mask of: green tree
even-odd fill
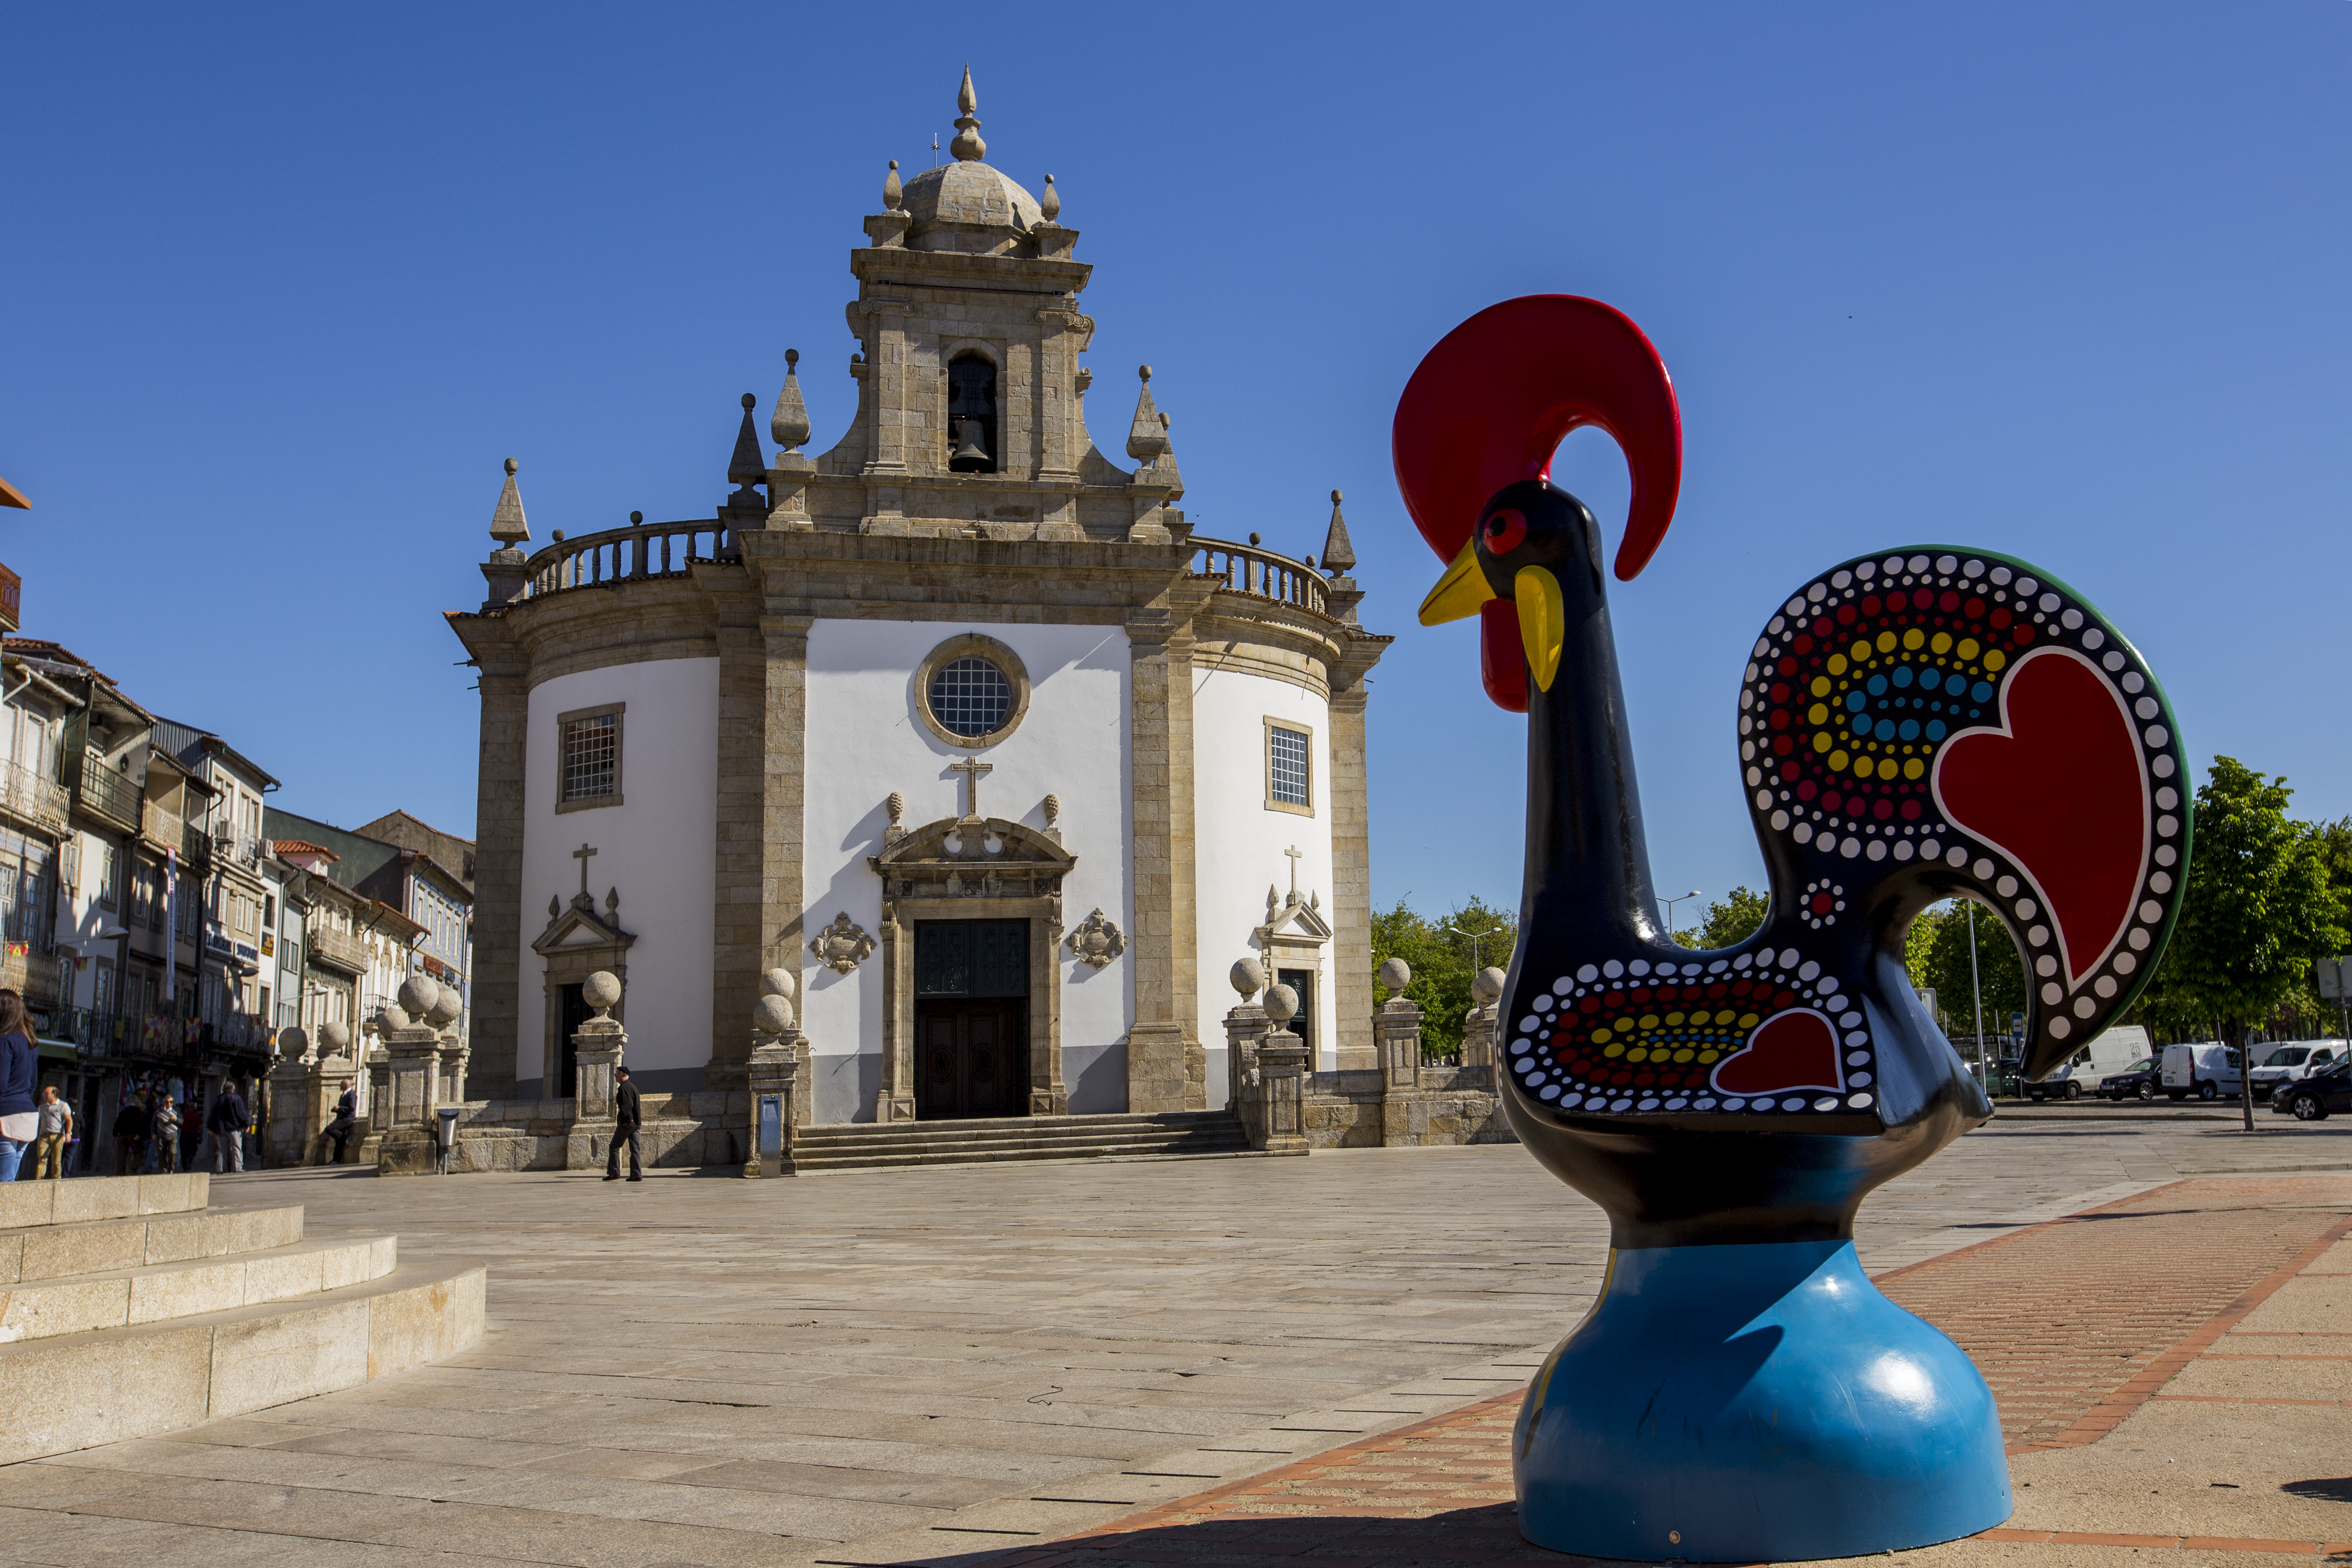
[[[1905,961],[1913,986],[1919,989],[1932,989],[1935,985],[1932,959],[1933,946],[1942,917],[1932,909],[1916,916],[1906,930]]]
[[[2292,794],[2283,776],[2266,777],[2229,757],[2217,757],[2197,796],[2194,847],[2186,875],[2186,900],[2158,975],[2175,1005],[2214,1020],[2225,1044],[2244,1052],[2250,1033],[2309,986],[2312,960],[2338,953],[2345,941],[2343,896],[2330,879],[2332,840],[2326,831],[2286,816]],[[2250,1075],[2242,1098],[2246,1130],[2253,1130]]]
[[[1423,1048],[1433,1053],[1453,1051],[1461,1044],[1465,1015],[1472,1005],[1471,983],[1478,966],[1508,967],[1517,935],[1517,919],[1474,899],[1434,921],[1414,912],[1402,898],[1391,910],[1373,912],[1371,924],[1374,967],[1391,956],[1402,958],[1413,972],[1404,994],[1423,1009]],[[1387,1000],[1387,991],[1374,984],[1375,1004]]]
[[[1685,947],[1701,950],[1720,950],[1744,940],[1762,927],[1769,911],[1767,897],[1742,885],[1709,905],[1696,929],[1673,932],[1674,940]]]
[[[1962,898],[1939,912],[1932,910],[1915,921],[1914,930],[1934,921],[1924,944],[1924,984],[1936,990],[1947,1034],[1971,1035],[1977,1033],[1977,1000],[1981,994],[1983,1031],[1988,1036],[2007,1034],[2011,1014],[2027,1008],[2027,991],[2021,957],[2006,927],[1985,905]],[[1971,968],[1970,938],[1973,926],[1976,962]]]

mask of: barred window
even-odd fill
[[[928,701],[934,719],[951,734],[969,738],[985,736],[1003,728],[1010,716],[1013,694],[1010,681],[997,666],[985,658],[967,656],[951,660],[935,672],[929,686]]]
[[[1304,806],[1311,805],[1310,793],[1308,736],[1301,731],[1276,726],[1268,728],[1270,795],[1276,804]]]
[[[562,801],[568,802],[611,796],[616,793],[618,753],[618,715],[610,712],[566,721],[562,727]]]

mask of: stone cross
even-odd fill
[[[1304,853],[1294,845],[1282,852],[1291,860],[1290,874],[1291,884],[1289,902],[1295,903],[1298,901],[1297,880],[1298,863]]]
[[[977,808],[977,787],[979,779],[992,771],[992,764],[972,759],[948,765],[950,771],[964,773],[967,783],[967,809],[964,821],[981,821]]]
[[[588,858],[600,851],[584,842],[580,848],[572,853],[572,857],[581,862],[581,897],[589,897],[588,881]]]

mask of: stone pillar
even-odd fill
[[[1465,1016],[1461,1061],[1464,1069],[1485,1068],[1491,1076],[1497,1056],[1498,1004],[1507,977],[1502,968],[1489,966],[1480,971],[1472,981],[1474,1005]]]
[[[1331,816],[1332,892],[1329,911],[1333,933],[1333,1016],[1337,1025],[1338,1067],[1343,1070],[1375,1066],[1376,1046],[1368,1025],[1373,1008],[1368,976],[1371,970],[1370,926],[1371,902],[1368,779],[1365,754],[1368,690],[1362,679],[1369,666],[1348,661],[1331,668],[1328,805]]]
[[[473,1033],[486,1058],[476,1076],[491,1098],[513,1096],[519,1079],[540,1076],[538,1040],[524,1053],[519,1046],[520,994],[523,959],[522,860],[528,711],[528,658],[516,647],[503,617],[461,618],[467,628],[461,632],[478,665],[481,709],[478,779],[476,880],[472,912],[476,935],[472,972]],[[541,1094],[561,1092],[542,1084]]]
[[[397,1004],[384,1009],[380,1035],[386,1058],[386,1090],[383,1101],[373,1107],[374,1124],[383,1131],[377,1151],[377,1171],[383,1175],[431,1174],[437,1167],[437,1110],[441,1082],[439,1030],[428,1019],[440,996],[439,984],[422,973],[411,975],[402,985]]]
[[[1384,1094],[1413,1092],[1420,1088],[1423,1012],[1418,1005],[1402,995],[1393,995],[1381,1007],[1374,1019]]]
[[[436,1100],[439,1105],[456,1105],[465,1102],[470,1047],[462,1038],[459,1025],[465,1004],[456,987],[444,986],[424,1021],[439,1032]]]
[[[1162,607],[1133,612],[1126,626],[1130,643],[1132,796],[1135,929],[1129,952],[1134,967],[1135,1020],[1128,1036],[1128,1110],[1142,1112],[1198,1109],[1205,1104],[1205,1055],[1197,1039],[1198,996],[1194,977],[1195,920],[1191,627]]]
[[[322,1162],[329,1152],[323,1128],[333,1120],[334,1109],[345,1091],[353,1088],[358,1073],[357,1064],[345,1055],[325,1055],[313,1065],[312,1078],[320,1110],[320,1137],[315,1145]],[[369,1125],[367,1118],[356,1118],[350,1136],[345,1141],[341,1163],[358,1163],[361,1148]]]
[[[1255,959],[1244,957],[1232,965],[1228,978],[1242,1000],[1226,1015],[1224,1024],[1228,1047],[1227,1107],[1239,1115],[1244,1103],[1244,1089],[1256,1081],[1256,1046],[1268,1028],[1265,1014],[1255,999],[1266,982],[1263,968]]]
[[[320,1113],[307,1034],[298,1026],[280,1030],[278,1037],[278,1058],[268,1072],[268,1121],[264,1131],[264,1163],[272,1168],[304,1163],[325,1119]]]
[[[771,1173],[780,1176],[797,1174],[793,1153],[794,1132],[805,1097],[801,1083],[805,1058],[805,1038],[796,1027],[791,997],[793,982],[789,972],[779,969],[763,975],[764,994],[754,1010],[754,1045],[748,1060],[747,1076],[751,1102],[748,1152],[741,1174],[756,1180]],[[782,1100],[775,1127],[777,1144],[772,1160],[764,1141],[768,1131],[761,1103],[769,1096]]]
[[[1268,989],[1263,1009],[1274,1027],[1257,1042],[1257,1080],[1253,1097],[1255,1115],[1244,1118],[1251,1131],[1253,1147],[1266,1152],[1304,1154],[1309,1151],[1303,1129],[1303,1097],[1309,1051],[1303,1039],[1285,1027],[1297,1010],[1297,998],[1290,987],[1277,984]]]

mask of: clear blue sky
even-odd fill
[[[0,516],[0,558],[25,574],[26,631],[64,640],[155,710],[216,730],[285,781],[284,806],[347,824],[399,805],[457,832],[472,821],[477,708],[440,611],[475,605],[501,458],[517,457],[534,536],[707,512],[719,500],[742,391],[771,400],[795,346],[822,447],[850,416],[847,256],[891,158],[923,168],[969,57],[992,163],[1034,190],[1052,171],[1092,263],[1097,438],[1118,446],[1136,363],[1151,362],[1202,532],[1317,551],[1333,485],[1346,489],[1371,626],[1401,638],[1378,672],[1372,711],[1376,897],[1517,899],[1524,727],[1478,694],[1471,623],[1424,632],[1412,614],[1439,566],[1403,519],[1386,458],[1393,400],[1422,352],[1471,310],[1523,291],[1581,291],[1626,309],[1661,346],[1683,395],[1687,469],[1680,515],[1654,566],[1614,600],[1660,889],[1721,889],[1760,875],[1735,773],[1734,706],[1745,650],[1774,603],[1819,566],[1867,548],[1936,540],[2016,552],[2087,591],[2150,653],[2194,747],[2289,775],[2307,815],[2352,813],[2343,656],[2352,446],[2351,4],[2262,5],[1043,8],[787,6],[9,7],[0,17],[9,82],[0,111],[0,468],[38,508]],[[1626,481],[1605,437],[1571,437],[1556,474],[1614,521]]]

